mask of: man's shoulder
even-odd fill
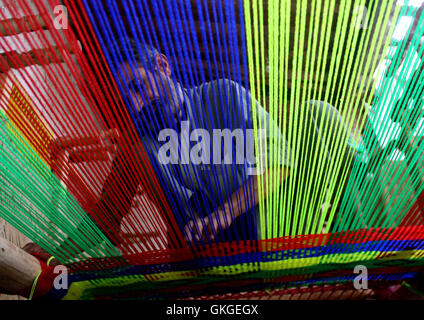
[[[235,81],[225,78],[223,78],[203,83],[197,87],[193,88],[191,92],[191,101],[193,101],[192,111],[193,109],[197,115],[203,115],[207,114],[208,118],[213,119],[218,127],[220,122],[230,119],[248,120],[249,116],[248,113],[250,109],[250,96],[243,86]]]
[[[244,87],[242,85],[235,81],[227,78],[219,78],[221,79],[216,79],[211,81],[205,82],[196,87],[193,88],[192,91],[199,94],[203,94],[207,93],[212,94],[218,94],[224,90],[228,91],[229,90],[233,90],[235,89],[240,90],[244,90]]]

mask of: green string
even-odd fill
[[[47,251],[55,253],[65,263],[73,261],[79,256],[81,248],[96,257],[118,256],[119,254],[86,214],[38,156],[27,142],[19,138],[19,133],[6,117],[0,121],[0,141],[3,145],[0,152],[1,162],[0,166],[1,180],[1,201],[0,214],[15,227],[41,246]],[[68,236],[80,247],[78,248],[72,243],[59,247]],[[92,248],[103,242],[107,243],[101,248]]]

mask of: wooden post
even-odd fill
[[[5,291],[10,294],[21,294],[29,291],[31,288],[35,279],[41,270],[40,264],[36,258],[26,252],[10,242],[0,237],[0,291]]]

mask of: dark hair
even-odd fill
[[[127,38],[127,40],[123,42],[118,42],[115,47],[119,52],[121,57],[126,61],[134,58],[136,62],[139,66],[146,67],[149,69],[155,66],[155,57],[160,53],[156,48],[145,43],[139,43],[138,47],[135,40],[131,38]]]

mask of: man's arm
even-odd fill
[[[246,201],[246,190],[249,190],[248,182],[233,193],[224,205],[211,214],[211,218],[207,217],[203,218],[199,218],[189,223],[185,229],[189,241],[192,242],[195,238],[197,242],[201,239],[209,239],[214,240],[214,236],[219,230],[228,228],[236,218],[247,212],[259,203],[259,188],[258,177],[265,178],[268,174],[268,177],[274,177],[275,172],[277,175],[277,179],[269,179],[270,183],[268,185],[264,183],[263,196],[265,199],[276,190],[278,190],[281,184],[281,182],[287,178],[289,174],[289,169],[285,167],[281,168],[275,169],[270,169],[261,176],[251,176],[251,182],[253,187],[254,197],[253,201]]]

